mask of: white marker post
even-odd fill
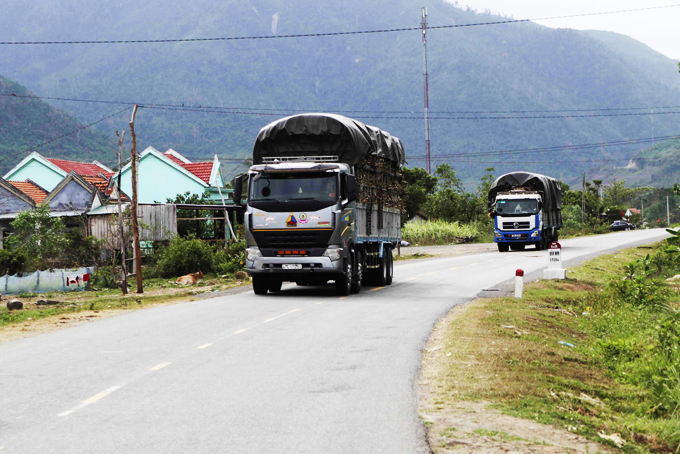
[[[544,279],[566,279],[566,270],[562,266],[561,247],[560,243],[556,242],[551,242],[548,249],[549,251],[549,261],[548,268],[544,272]]]
[[[517,298],[523,298],[523,279],[524,273],[522,269],[517,269],[516,272],[515,289],[514,296]]]

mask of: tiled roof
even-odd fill
[[[113,174],[106,171],[101,167],[95,164],[91,164],[72,161],[49,158],[47,160],[58,167],[67,172],[75,171],[79,176],[97,176],[102,174],[109,178]]]
[[[186,163],[179,159],[171,153],[165,152],[164,155],[165,156],[174,162],[187,170],[199,178],[206,183],[210,185],[210,178],[212,171],[213,165],[213,161],[200,162],[192,163]]]
[[[201,162],[186,164],[181,165],[190,172],[195,175],[206,183],[210,184],[210,177],[212,172],[213,164],[212,160],[207,162]]]
[[[42,203],[49,193],[33,183],[29,181],[9,181],[10,184],[28,196],[37,204]]]
[[[85,176],[82,178],[91,185],[96,187],[102,194],[106,194],[108,186],[108,180],[102,177],[96,176],[95,177],[89,176]]]

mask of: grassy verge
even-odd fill
[[[526,286],[523,301],[512,298],[479,299],[437,327],[435,347],[425,354],[426,365],[423,374],[436,405],[435,412],[467,402],[485,402],[506,414],[558,427],[614,448],[618,445],[625,452],[677,452],[680,448],[680,325],[678,287],[664,280],[680,269],[677,257],[665,252],[666,244],[653,248],[636,248],[596,259],[570,271],[567,281],[540,281]],[[440,441],[432,446],[437,453],[461,436],[454,431],[441,431],[429,437]]]
[[[24,303],[24,309],[10,311],[3,305],[0,309],[0,328],[20,323],[37,322],[43,319],[86,311],[104,312],[123,309],[128,310],[136,309],[151,305],[175,302],[188,299],[200,293],[217,292],[240,286],[244,283],[231,277],[206,279],[193,286],[182,287],[170,282],[166,279],[144,279],[144,293],[140,295],[135,293],[136,283],[134,277],[129,283],[131,288],[129,293],[124,297],[119,289],[106,289],[77,292],[51,292],[39,295],[35,294],[5,295],[3,299],[18,299]],[[59,303],[47,305],[38,305],[37,301],[42,298]]]
[[[413,245],[441,245],[471,242],[479,235],[479,229],[476,225],[470,224],[467,225],[456,222],[451,223],[443,221],[425,221],[422,223],[407,223],[402,229],[402,238]]]

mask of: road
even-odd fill
[[[474,298],[480,291],[513,278],[517,267],[534,274],[547,265],[547,251],[528,250],[521,252],[479,254],[399,263],[395,268],[394,284],[386,288],[364,288],[360,294],[341,299],[333,295],[332,286],[311,288],[287,285],[280,294],[264,296],[249,293],[133,312],[70,329],[0,344],[0,454],[11,453],[341,453],[429,453],[417,410],[417,384],[422,348],[437,320],[454,306]],[[624,247],[656,241],[667,236],[664,230],[642,230],[562,241],[564,259],[574,261]]]

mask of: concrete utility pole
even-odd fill
[[[141,264],[141,253],[139,233],[138,214],[137,168],[137,163],[136,136],[134,128],[135,117],[139,106],[135,105],[133,109],[131,120],[129,124],[131,133],[131,167],[132,189],[132,197],[131,210],[133,225],[134,248],[135,264],[135,269],[137,285],[137,293],[143,293],[142,271]]]
[[[431,172],[431,162],[430,139],[429,99],[429,80],[427,54],[427,8],[423,7],[421,10],[421,15],[422,19],[421,23],[422,29],[423,51],[423,65],[424,69],[423,73],[424,77],[424,107],[425,129],[426,161],[426,169],[429,175]]]
[[[123,149],[125,130],[123,130],[121,135],[116,131],[119,146],[118,161],[117,196],[117,204],[119,227],[121,261],[121,286],[123,295],[127,295],[128,292],[127,285],[126,256],[125,252],[124,229],[121,204],[121,173]]]
[[[669,196],[666,196],[667,206],[667,224],[669,228],[671,224],[670,222],[670,218],[669,203]]]

